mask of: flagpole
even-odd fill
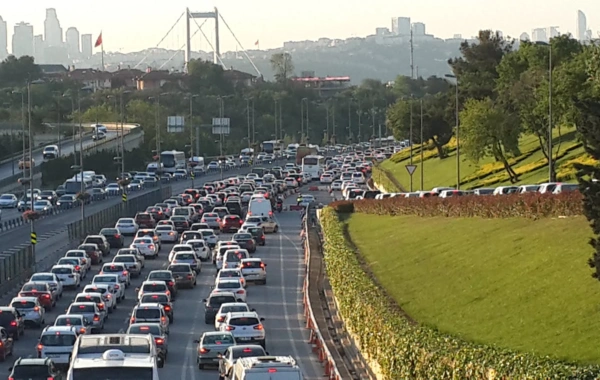
[[[101,47],[101,57],[102,71],[105,71],[104,54],[103,42],[102,40]]]

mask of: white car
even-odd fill
[[[148,238],[144,237],[145,238],[136,238],[129,247],[132,248],[137,248],[140,252],[140,253],[146,257],[151,257],[156,258],[158,255],[158,246],[154,242],[152,238]]]
[[[125,286],[121,284],[118,275],[110,274],[97,274],[92,280],[92,284],[107,284],[112,285],[114,291],[113,296],[117,298],[117,301],[125,299]]]
[[[249,312],[254,311],[254,309],[250,309],[248,305],[244,302],[230,302],[226,303],[223,303],[220,308],[215,317],[215,330],[219,330],[221,325],[225,319],[227,313],[234,312]]]
[[[118,263],[112,262],[110,263],[105,263],[102,267],[99,273],[100,275],[107,274],[113,274],[118,276],[120,284],[121,282],[126,287],[130,286],[130,274],[126,266],[122,263]]]
[[[202,229],[197,231],[201,233],[203,239],[209,246],[210,247],[215,247],[218,241],[218,237],[216,235],[214,230],[210,229]]]
[[[285,185],[289,188],[296,188],[298,187],[298,183],[295,178],[291,177],[286,177],[285,180]]]
[[[172,247],[172,248],[168,256],[168,261],[171,262],[176,254],[182,252],[180,253],[186,252],[190,252],[195,253],[194,249],[191,245],[187,244],[177,244]]]
[[[91,267],[91,259],[87,253],[83,250],[70,250],[65,253],[64,257],[67,258],[77,258],[81,259],[81,263],[85,266],[87,272]]]
[[[44,213],[48,212],[52,210],[53,206],[51,202],[47,200],[36,200],[33,206],[33,210],[36,212]]]
[[[123,264],[131,276],[137,277],[141,274],[142,266],[140,262],[135,255],[129,254],[130,255],[125,254],[117,255],[113,258],[113,263]]]
[[[73,265],[56,265],[51,268],[51,272],[57,276],[61,282],[63,286],[75,288],[79,287],[81,283],[81,279],[80,275]]]
[[[139,229],[139,227],[133,218],[120,218],[115,225],[115,229],[116,228],[124,235],[135,235]]]
[[[56,265],[68,265],[73,266],[76,272],[79,273],[81,279],[83,279],[87,276],[88,270],[80,257],[63,257],[57,261]]]
[[[242,283],[243,286],[246,287],[247,283],[241,271],[241,269],[237,268],[225,268],[221,270],[220,270],[217,275],[215,279],[215,284],[222,280],[226,279],[231,278],[239,279]]]
[[[138,302],[141,300],[143,295],[147,293],[160,293],[167,294],[170,298],[171,294],[168,287],[165,281],[159,281],[152,280],[148,281],[143,281],[139,288],[136,289],[138,292],[137,296]]]
[[[52,363],[59,365],[68,365],[70,361],[72,352],[79,333],[78,329],[74,326],[47,326],[42,332],[37,346],[38,350],[38,356],[41,358],[51,358]]]
[[[48,272],[38,273],[33,274],[31,278],[27,281],[34,282],[44,282],[48,284],[52,292],[55,299],[61,298],[63,293],[63,284],[58,276],[54,273]]]
[[[191,239],[186,242],[186,244],[192,246],[198,258],[202,261],[206,261],[209,259],[211,254],[210,249],[208,245],[204,240],[200,239]]]
[[[18,200],[17,197],[13,194],[4,194],[0,195],[0,208],[16,208],[18,204]]]
[[[336,180],[332,182],[330,186],[332,191],[341,191],[342,189],[342,181],[340,180]]]
[[[225,278],[214,285],[216,286],[212,289],[212,293],[231,292],[235,294],[236,299],[240,302],[246,302],[246,298],[247,294],[246,290],[239,279],[231,278]]]
[[[172,243],[177,242],[179,238],[179,234],[178,233],[173,226],[169,225],[159,225],[155,228],[155,232],[159,238],[161,242],[167,242]]]
[[[333,181],[333,175],[332,175],[328,173],[325,173],[321,175],[320,180],[321,184],[331,184]]]
[[[99,283],[95,284],[90,284],[84,287],[83,293],[100,293],[110,314],[113,310],[117,308],[117,304],[118,298],[116,294],[118,291],[110,284]]]

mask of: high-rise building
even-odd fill
[[[560,36],[560,33],[557,26],[550,26],[552,27],[548,27],[547,35],[548,39],[554,38]]]
[[[576,28],[576,38],[581,41],[586,41],[587,21],[585,14],[580,10],[577,11]]]
[[[411,21],[410,17],[394,17],[396,18],[392,18],[392,33],[396,35],[410,35],[411,31]]]
[[[14,31],[12,39],[12,54],[18,58],[19,57],[27,55],[28,56],[34,56],[34,43],[33,26],[29,24],[24,22],[20,22],[14,26]]]
[[[81,49],[83,59],[87,59],[91,58],[93,53],[92,36],[91,34],[82,34],[81,37]]]
[[[532,38],[531,36],[532,41],[539,42],[549,42],[548,39],[547,32],[546,28],[535,28],[537,29],[533,29],[532,34]]]
[[[530,37],[528,33],[524,32],[520,35],[519,40],[522,41],[530,41]]]
[[[424,23],[418,22],[416,22],[412,24],[412,30],[414,35],[421,36],[426,34],[426,27]]]
[[[46,46],[62,46],[63,42],[63,33],[56,12],[55,8],[47,8],[46,11],[46,18],[44,22],[44,34]]]
[[[7,23],[3,20],[1,16],[0,17],[0,60],[4,60],[8,55],[7,44],[8,44]]]
[[[33,43],[34,45],[34,54],[35,62],[41,64],[46,64],[45,56],[44,52],[45,44],[43,37],[43,35],[39,34],[41,35],[36,35],[35,34]]]
[[[74,59],[79,58],[81,54],[80,45],[80,34],[76,27],[71,27],[67,29],[65,36],[68,54],[70,59]]]

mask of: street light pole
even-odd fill
[[[347,139],[349,143],[352,135],[351,126],[352,126],[351,119],[351,115],[352,99],[349,99],[348,110],[348,126],[347,131],[348,129],[348,137]]]
[[[251,129],[250,110],[250,98],[246,98],[246,103],[247,123],[247,132],[248,148],[252,147],[251,146]]]
[[[410,119],[409,136],[410,158],[410,165],[413,166],[413,96],[411,93],[410,100]],[[413,192],[413,177],[411,173],[410,178],[410,192]]]
[[[80,92],[79,89],[77,93],[78,109],[79,131],[79,139],[80,149],[79,153],[80,157],[80,180],[81,188],[80,186],[81,202],[81,225],[83,233],[87,233],[86,229],[85,210],[85,200],[84,193],[85,195],[84,178],[84,167],[83,144],[83,130],[81,114],[81,101]]]
[[[359,99],[358,101],[358,106],[357,110],[358,118],[358,134],[357,139],[360,144],[361,141],[361,113],[362,115],[361,103]]]
[[[14,91],[11,93],[16,94],[20,94],[21,96],[21,112],[22,134],[22,159],[23,165],[25,165],[26,155],[25,131],[25,120],[26,116],[25,111],[25,95],[24,91]],[[25,166],[23,166],[23,177],[25,174]],[[14,167],[14,162],[13,165]]]
[[[279,106],[279,130],[280,140],[283,140],[284,136],[282,112],[282,104],[281,99],[278,104]],[[276,135],[276,139],[277,141],[277,137]]]
[[[424,162],[423,129],[423,100],[421,97],[420,102],[420,143],[421,147],[420,152],[420,190],[424,192],[424,174],[423,170],[424,166]]]
[[[278,125],[278,118],[277,109],[278,111],[277,105],[278,101],[277,98],[274,98],[274,117],[275,125],[274,123],[275,128],[274,133],[275,139],[277,139]]]
[[[27,109],[28,115],[28,122],[29,156],[29,194],[31,201],[31,211],[34,212],[34,203],[33,184],[33,175],[32,164],[31,160],[33,159],[33,143],[32,145],[33,138],[32,134],[31,113],[31,81],[27,81],[27,89],[28,105]],[[35,219],[32,218],[30,222],[30,233],[33,237],[35,233]],[[33,257],[35,258],[35,244],[31,244]],[[24,163],[24,169],[26,164]]]
[[[550,42],[549,45],[549,89],[548,100],[549,98],[548,117],[549,121],[548,126],[548,151],[549,163],[548,167],[549,175],[549,182],[555,181],[554,170],[553,153],[552,130],[553,123],[552,118],[552,81],[553,77],[552,73],[553,69],[552,65],[552,46]]]
[[[224,176],[223,171],[223,165],[222,161],[223,151],[223,129],[224,107],[224,101],[223,97],[219,96],[218,98],[219,102],[219,116],[220,120],[219,137],[219,152],[220,150],[219,164],[221,176],[221,180],[223,180]]]
[[[460,151],[459,118],[459,81],[457,75],[447,74],[444,76],[448,78],[453,78],[456,80],[455,91],[455,119],[456,129],[455,134],[457,147],[456,145],[456,169],[457,181],[456,190],[460,189]]]

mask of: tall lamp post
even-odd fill
[[[552,84],[553,74],[552,51],[552,46],[551,42],[549,43],[539,41],[534,43],[537,45],[548,46],[549,49],[548,58],[549,65],[548,68],[549,87],[548,92],[548,129],[547,133],[548,145],[547,147],[548,151],[548,182],[555,182],[554,167],[552,132],[553,123],[552,104]]]
[[[253,98],[250,98],[246,97],[246,106],[247,126],[247,132],[248,148],[251,148],[252,141],[251,140],[251,116],[250,111],[251,113],[250,107],[250,103]]]
[[[309,126],[309,103],[308,98],[304,97],[306,98],[302,98],[301,103],[302,118],[301,135],[300,143],[302,143],[306,141],[308,136]],[[303,118],[306,117],[306,119]]]
[[[413,112],[413,94],[411,94],[410,97],[410,119],[409,136],[410,158],[410,165],[413,166]],[[413,192],[413,177],[414,176],[410,175],[410,192]]]
[[[14,94],[18,94],[21,95],[21,112],[22,134],[22,155],[23,165],[25,162],[26,157],[25,126],[26,122],[25,105],[25,92],[23,91],[18,91],[16,90],[11,92]],[[23,167],[23,174],[25,174],[25,167]]]
[[[120,147],[121,169],[121,178],[125,172],[125,160],[124,137],[124,124],[126,116],[125,114],[125,110],[124,95],[130,94],[132,92],[127,90],[120,93],[120,124],[121,122],[120,131],[121,134],[120,139]]]
[[[424,171],[423,173],[424,166],[424,162],[423,131],[424,126],[423,119],[423,100],[421,97],[420,102],[420,143],[421,147],[420,152],[420,190],[424,192]]]
[[[219,105],[219,117],[220,121],[219,132],[219,163],[221,180],[223,180],[224,176],[223,170],[224,170],[222,159],[223,153],[223,127],[224,127],[222,122],[224,118],[224,97],[220,96],[216,99],[218,99]]]
[[[456,82],[455,87],[455,121],[456,127],[455,134],[457,147],[456,148],[456,171],[457,179],[456,190],[460,189],[460,140],[459,129],[460,131],[459,122],[459,81],[457,75],[447,74],[446,73],[445,77],[450,78],[454,78]]]

